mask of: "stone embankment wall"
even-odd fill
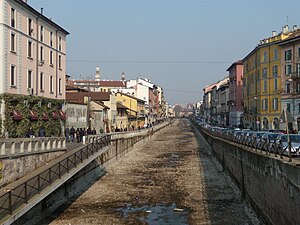
[[[224,168],[236,182],[240,188],[244,197],[248,200],[266,224],[281,225],[293,225],[300,224],[300,167],[296,160],[293,162],[289,162],[285,159],[281,159],[278,157],[270,156],[245,146],[228,141],[214,136],[198,127],[198,129],[204,137],[210,146],[213,154],[216,156]]]

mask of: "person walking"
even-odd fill
[[[70,136],[70,130],[68,126],[66,126],[65,131],[65,133],[66,141],[69,142]]]
[[[38,132],[38,136],[41,137],[45,137],[46,135],[45,136],[45,131],[44,127],[41,127]]]
[[[70,130],[70,136],[71,142],[74,142],[75,138],[75,130],[73,126],[72,126]]]
[[[35,133],[32,127],[30,127],[27,133],[27,137],[29,138],[33,138],[36,136],[34,135]]]

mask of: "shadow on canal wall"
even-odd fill
[[[299,224],[300,218],[299,208],[300,202],[300,167],[295,164],[255,151],[250,148],[217,137],[210,134],[200,127],[194,124],[196,129],[199,131],[207,142],[208,146],[211,150],[211,154],[215,156],[220,163],[224,171],[230,175],[241,191],[243,197],[249,202],[260,218],[265,224],[280,225],[294,225]]]

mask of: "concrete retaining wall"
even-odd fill
[[[202,129],[202,134],[207,141],[209,143],[213,153],[218,159],[224,168],[236,182],[240,188],[245,198],[249,200],[255,210],[259,214],[266,224],[281,225],[293,225],[300,224],[300,167],[294,163],[290,163],[286,161],[257,152],[250,148],[227,141],[213,136],[203,130]]]
[[[57,151],[49,152],[41,154],[31,154],[13,158],[5,158],[0,160],[0,188],[4,187],[6,185],[11,183],[24,176],[45,164],[46,163],[65,153],[66,151],[64,150],[60,150],[62,151]]]

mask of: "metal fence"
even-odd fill
[[[294,157],[300,157],[300,148],[297,148],[291,144],[291,142],[286,146],[283,145],[282,141],[275,142],[277,141],[273,140],[267,140],[246,135],[236,136],[232,133],[224,133],[216,131],[213,131],[209,129],[199,125],[200,124],[195,123],[199,130],[213,137],[217,137],[245,146],[252,148],[252,149],[261,153],[265,153],[267,155],[274,155],[275,157],[279,157],[278,156],[282,159],[284,159],[283,155],[284,156],[288,157],[288,161],[291,162]]]
[[[60,161],[51,166],[47,169],[31,178],[25,182],[17,186],[10,189],[5,189],[0,195],[0,219],[12,213],[19,207],[23,204],[25,204],[34,196],[39,193],[54,182],[70,171],[75,168],[86,159],[87,159],[102,148],[110,144],[111,136],[107,135],[95,139],[93,143],[87,145],[66,157]]]

